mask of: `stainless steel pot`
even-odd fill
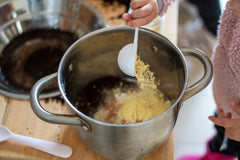
[[[107,22],[97,10],[89,4],[83,0],[5,0],[0,2],[0,53],[2,54],[3,49],[16,37],[26,32],[37,29],[56,29],[73,33],[78,37],[80,37],[88,33],[97,29],[103,28],[108,26]],[[21,99],[28,99],[29,95],[30,89],[28,91],[19,89],[14,86],[2,73],[2,66],[0,66],[0,93],[4,95],[9,97],[13,97]],[[41,94],[41,98],[52,97],[60,94],[56,86],[56,88],[50,91]],[[41,63],[46,66],[47,61],[42,61]],[[24,77],[25,72],[24,74],[19,75],[19,78]],[[18,65],[19,60],[15,63]],[[23,84],[27,82],[19,82]],[[44,34],[50,34],[48,33],[43,33]],[[57,63],[56,69],[58,65]]]
[[[210,60],[204,53],[197,49],[189,48],[182,48],[180,49],[165,37],[149,30],[141,28],[139,34],[139,55],[144,62],[150,65],[150,70],[154,72],[156,79],[160,80],[160,88],[171,100],[173,104],[169,109],[155,118],[139,123],[124,125],[111,124],[102,122],[95,120],[87,113],[78,109],[75,104],[75,101],[79,96],[77,91],[95,79],[106,76],[115,76],[127,79],[129,78],[120,71],[117,64],[117,56],[121,48],[125,45],[133,41],[133,37],[134,29],[127,27],[112,27],[101,29],[88,34],[80,39],[69,48],[62,59],[57,73],[48,76],[38,81],[31,90],[30,99],[32,108],[36,115],[43,120],[51,123],[75,125],[83,142],[92,150],[103,157],[113,160],[132,160],[147,156],[157,150],[168,138],[174,127],[182,102],[194,95],[206,87],[209,83],[212,77],[212,66]],[[43,109],[39,102],[38,98],[41,91],[49,85],[57,83],[62,96],[69,106],[76,114],[75,116],[53,114]],[[188,87],[188,69],[185,57],[188,56],[195,57],[204,65],[204,76],[192,85]]]

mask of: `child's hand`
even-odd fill
[[[137,27],[145,25],[149,23],[154,19],[157,17],[158,13],[158,5],[157,0],[132,0],[130,4],[130,8],[132,9],[132,13],[131,14],[127,13],[124,13],[121,17],[127,21],[128,21],[128,25],[131,27]]]
[[[227,113],[227,115],[225,116],[222,109],[218,109],[218,117],[213,116],[209,116],[209,119],[214,123],[217,125],[221,126],[225,128],[225,136],[226,136],[231,139],[238,141],[240,141],[240,119],[232,119],[232,115],[231,113]],[[239,114],[240,114],[240,104],[237,104],[231,103],[231,108]]]
[[[240,115],[240,104],[237,103],[233,101],[230,103],[231,108],[237,113]]]

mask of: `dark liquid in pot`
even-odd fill
[[[131,82],[123,78],[111,76],[105,76],[107,77],[102,77],[94,80],[88,83],[87,85],[80,89],[80,88],[73,89],[78,91],[74,91],[71,89],[67,89],[68,87],[66,86],[66,92],[67,96],[74,106],[81,112],[91,117],[98,111],[99,107],[100,107],[104,106],[106,101],[114,96],[113,89],[117,88],[121,88],[121,91],[124,92],[128,91],[130,89],[139,89],[133,79]]]
[[[10,84],[17,89],[23,91],[29,91],[35,82],[41,78],[57,71],[58,65],[62,57],[65,52],[78,38],[78,36],[70,32],[52,29],[36,29],[24,33],[14,38],[4,49],[0,57],[0,70],[1,80],[6,84]]]

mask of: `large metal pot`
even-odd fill
[[[47,122],[54,123],[76,125],[81,138],[88,147],[98,154],[112,160],[134,160],[148,155],[157,150],[168,138],[174,127],[182,102],[194,95],[206,87],[209,83],[212,77],[212,66],[210,60],[204,53],[197,49],[189,48],[184,48],[180,49],[165,37],[149,30],[141,28],[139,34],[139,44],[138,53],[143,61],[150,65],[150,70],[154,72],[156,79],[160,80],[160,88],[172,101],[173,105],[163,113],[152,119],[138,123],[125,125],[110,124],[98,121],[92,118],[90,114],[82,110],[77,109],[75,105],[75,101],[78,97],[78,91],[90,82],[98,78],[110,75],[130,79],[119,70],[117,63],[117,57],[120,49],[125,45],[133,41],[133,37],[134,29],[127,27],[111,27],[109,28],[101,29],[88,34],[80,39],[69,48],[62,59],[57,73],[48,76],[38,81],[31,90],[30,99],[32,108],[37,116]],[[57,83],[62,96],[69,106],[76,114],[75,116],[59,115],[47,112],[40,104],[38,99],[40,92],[50,84]],[[195,57],[204,65],[204,74],[202,78],[192,85],[187,88],[189,76],[185,56]]]
[[[30,90],[32,86],[39,78],[33,77],[33,74],[38,74],[37,77],[42,77],[52,73],[56,72],[60,59],[54,60],[40,60],[43,55],[35,59],[39,62],[32,62],[31,58],[32,58],[29,50],[43,50],[43,45],[53,45],[55,40],[57,45],[56,50],[64,50],[62,56],[68,47],[80,37],[92,31],[102,28],[107,27],[107,23],[100,13],[92,6],[83,0],[5,0],[0,2],[0,56],[1,60],[0,67],[0,93],[6,96],[22,99],[28,99]],[[50,32],[42,31],[42,33],[33,33],[31,39],[25,40],[26,38],[20,38],[17,46],[21,43],[22,46],[30,46],[30,48],[24,47],[20,48],[25,52],[11,53],[16,48],[16,44],[12,45],[10,49],[8,45],[11,44],[13,39],[24,33],[34,30],[41,30],[43,29],[50,29],[63,31],[68,33],[63,35],[55,34],[55,36],[51,36]],[[56,86],[55,89],[50,90],[41,94],[41,98],[52,97],[60,94]],[[20,65],[20,60],[22,59],[32,65],[37,65],[27,68],[31,68],[33,73],[29,73],[23,69],[25,64]],[[72,39],[65,43],[64,36],[72,32],[76,39]],[[26,85],[29,83],[28,88],[16,87],[15,82],[18,85]],[[44,34],[45,36],[43,42],[37,42]],[[51,73],[40,75],[44,70],[47,70]],[[55,63],[57,64],[51,67],[49,63]],[[5,53],[3,52],[7,45],[8,49]],[[25,82],[29,79],[33,79],[31,82]],[[9,63],[12,63],[13,69],[9,68],[11,67]],[[35,66],[39,70],[33,70]],[[7,75],[5,70],[9,70]],[[50,43],[47,41],[53,41]],[[49,70],[55,70],[52,72]],[[17,78],[13,77],[17,75]]]

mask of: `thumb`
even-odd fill
[[[232,101],[230,104],[231,108],[236,112],[239,114],[240,114],[240,104],[235,102],[236,101]]]

